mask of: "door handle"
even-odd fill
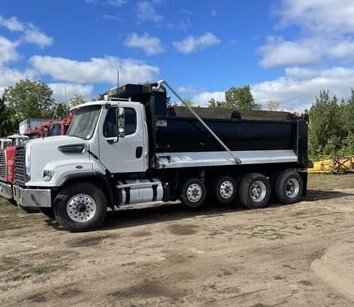
[[[143,152],[143,148],[144,147],[140,146],[136,148],[136,158],[141,158]]]

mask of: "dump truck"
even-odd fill
[[[22,130],[20,125],[20,131],[24,131],[23,133],[23,134],[28,136],[30,139],[37,138],[60,135],[64,135],[67,131],[72,119],[72,115],[70,115],[65,118],[60,118],[49,120],[50,119],[42,120],[38,125],[31,128],[28,124],[27,127],[28,127],[25,131],[24,129],[24,123],[30,122],[31,123],[36,122],[32,119],[29,119],[22,122]]]
[[[32,134],[28,132],[39,130],[42,125],[47,123],[51,120],[50,119],[36,118],[29,118],[24,120],[19,123],[19,133],[22,135],[30,135]]]
[[[178,111],[167,103],[166,95],[167,89],[182,102],[184,101],[165,80],[150,84],[128,84],[109,91],[103,95],[99,101],[90,102],[77,106],[71,110],[74,116],[67,135],[29,141],[16,149],[14,199],[19,205],[37,207],[47,216],[54,217],[63,228],[72,231],[89,231],[99,227],[105,219],[108,209],[112,211],[157,206],[173,201],[179,201],[188,208],[197,209],[208,203],[240,204],[248,208],[264,208],[273,200],[286,204],[298,202],[307,191],[307,168],[310,163],[307,152],[307,116],[296,116],[289,113],[281,118],[253,119],[242,118],[242,112],[232,111],[229,118],[202,118],[193,108],[186,106],[191,115],[178,116]]]

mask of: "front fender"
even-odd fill
[[[105,175],[105,170],[102,165],[98,164],[91,160],[84,159],[80,160],[79,159],[74,161],[72,160],[64,160],[47,163],[44,167],[42,171],[42,180],[38,182],[30,181],[25,185],[29,186],[46,187],[50,188],[55,187],[59,187],[63,186],[68,179],[75,177],[90,177],[96,174]]]

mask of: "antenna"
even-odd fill
[[[117,71],[117,88],[119,88],[119,87],[120,83],[119,85],[120,81],[120,77],[119,68]]]

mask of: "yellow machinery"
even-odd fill
[[[308,171],[310,173],[342,173],[353,172],[354,170],[354,156],[340,157],[337,156],[332,159],[317,161],[312,164],[314,164],[313,168],[309,168]]]

